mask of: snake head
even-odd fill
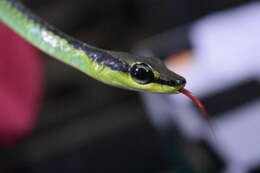
[[[158,93],[178,93],[185,86],[186,82],[185,78],[168,69],[165,65],[160,59],[151,57],[145,57],[133,55],[127,53],[119,52],[110,52],[112,55],[125,62],[129,65],[128,70],[126,73],[125,78],[121,82],[121,87],[126,88],[130,88],[134,90],[151,92]]]

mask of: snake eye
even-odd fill
[[[147,65],[143,63],[139,64],[134,64],[131,68],[130,73],[132,78],[137,82],[141,84],[147,84],[151,82],[154,78],[154,75],[150,67]]]

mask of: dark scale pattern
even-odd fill
[[[37,17],[31,13],[31,11],[22,4],[19,2],[15,0],[6,0],[6,2],[7,2],[14,8],[18,11],[24,14],[27,18],[31,20],[35,23],[39,24],[43,24],[43,21],[41,20]]]
[[[82,42],[75,39],[67,39],[68,41],[75,49],[82,50],[87,54],[89,58],[98,63],[105,66],[109,67],[110,69],[124,72],[128,72],[130,68],[130,65],[123,61],[118,59],[107,53],[97,49],[89,47],[87,44],[83,43]]]
[[[164,85],[166,85],[170,86],[175,87],[181,84],[183,82],[179,80],[177,81],[178,80],[174,81],[176,80],[167,81],[159,78],[154,78],[153,82]]]
[[[6,0],[10,5],[18,11],[24,14],[26,17],[37,25],[39,25],[42,29],[46,30],[63,39],[67,40],[69,44],[76,49],[84,51],[89,58],[98,63],[101,65],[106,66],[113,70],[125,72],[129,72],[130,66],[125,62],[116,58],[109,54],[103,51],[96,49],[98,48],[91,47],[86,44],[67,35],[55,28],[36,16],[28,9],[22,4],[20,2],[12,0]]]

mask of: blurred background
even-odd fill
[[[259,72],[260,54],[259,50],[260,40],[260,5],[257,1],[239,0],[203,0],[199,1],[185,0],[67,0],[23,0],[25,4],[37,14],[63,31],[90,44],[106,49],[131,52],[136,54],[159,57],[166,62],[170,69],[178,72],[187,78],[187,87],[204,102],[211,116],[211,122],[216,138],[213,137],[211,130],[194,105],[183,95],[172,96],[138,93],[114,88],[98,82],[34,49],[2,24],[0,27],[0,47],[1,53],[0,72],[0,80],[2,84],[0,88],[0,173],[33,173],[50,172],[79,173],[83,172],[98,173],[106,172],[117,173],[131,173],[135,172],[150,173],[212,173],[216,172],[237,173],[260,173],[260,138],[258,133],[260,129],[260,101]]]

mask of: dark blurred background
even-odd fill
[[[180,172],[195,172],[186,157],[188,152],[203,152],[205,158],[211,157],[212,153],[205,148],[200,148],[196,145],[185,142],[174,127],[170,133],[174,140],[169,142],[167,137],[157,132],[148,118],[138,93],[114,88],[98,82],[84,75],[76,70],[53,59],[42,53],[44,65],[44,90],[43,103],[34,129],[27,137],[21,140],[14,146],[1,149],[0,155],[1,163],[7,172],[15,173],[19,172],[34,173],[49,172],[78,173],[82,172],[99,173],[103,172],[124,173],[142,172],[159,173],[173,170]],[[125,51],[130,51],[140,41],[155,34],[174,28],[187,26],[195,20],[210,13],[239,5],[249,1],[243,0],[203,0],[199,1],[185,0],[89,0],[25,0],[24,3],[40,16],[63,31],[77,38],[95,46],[107,49]],[[218,167],[222,162],[216,159],[212,161],[214,166]],[[174,158],[169,157],[168,153],[169,149],[174,153]],[[184,49],[188,48],[188,43],[179,47]],[[181,38],[175,42],[182,42]]]

